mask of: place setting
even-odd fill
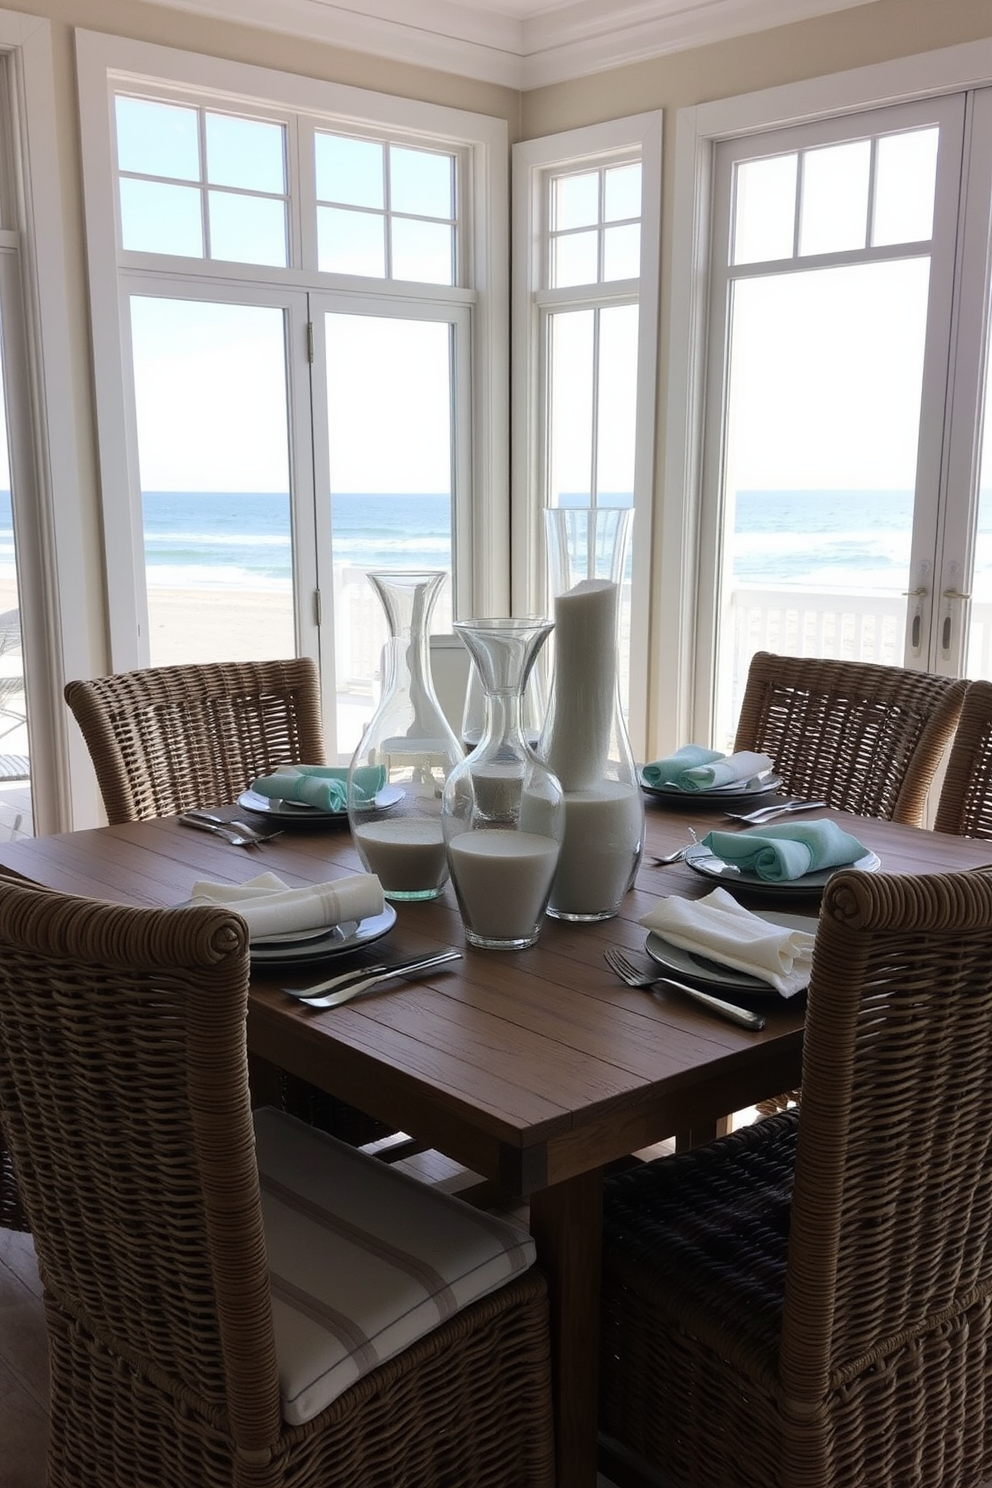
[[[279,828],[339,825],[348,820],[348,767],[299,764],[280,767],[271,773],[253,780],[238,798],[237,807]],[[357,803],[388,809],[402,800],[404,793],[401,788],[386,783],[385,770],[380,767],[367,767],[354,770],[352,786]]]
[[[721,1018],[752,1031],[760,1031],[766,1023],[760,1005],[801,998],[809,982],[817,916],[774,911],[755,913],[740,905],[727,890],[718,887],[700,901],[673,896],[661,901],[638,922],[648,931],[644,948],[647,961],[638,964],[612,949],[604,953],[610,969],[631,987],[662,988],[687,996]],[[745,1004],[727,1000],[727,994]]]
[[[685,847],[682,859],[689,868],[730,888],[739,887],[751,894],[771,896],[796,895],[820,897],[829,877],[843,867],[875,873],[882,865],[878,855],[830,818],[810,821],[778,821],[742,829],[713,830]]]
[[[700,745],[688,744],[672,755],[643,765],[638,772],[639,783],[646,795],[664,804],[683,804],[690,799],[694,807],[713,809],[743,805],[773,797],[782,786],[782,778],[775,773],[772,759],[764,753],[741,751],[729,755]]]
[[[323,883],[294,888],[273,872],[265,872],[237,886],[201,880],[193,884],[189,904],[216,904],[235,910],[248,924],[251,961],[257,966],[294,967],[359,950],[383,938],[396,925],[396,910],[384,900],[379,880],[372,874],[356,874]]]

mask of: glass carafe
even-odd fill
[[[635,875],[643,849],[644,825],[643,800],[621,705],[618,665],[620,606],[631,514],[628,508],[548,508],[545,517],[555,621],[553,671],[548,710],[537,750],[559,778],[565,793],[566,833],[547,913],[570,920],[599,920],[614,916]]]
[[[449,878],[441,819],[441,801],[444,784],[455,765],[464,758],[463,751],[444,716],[434,690],[429,659],[429,627],[432,610],[446,575],[443,571],[375,571],[367,575],[382,604],[390,630],[383,654],[383,681],[380,701],[352,758],[348,778],[348,816],[355,843],[365,868],[379,877],[386,899],[407,901],[437,898]]]
[[[526,741],[521,725],[522,698],[536,655],[553,627],[547,620],[498,618],[455,622],[455,627],[472,655],[485,695],[485,716],[482,737],[472,752],[451,772],[444,791],[442,816],[451,875],[469,943],[488,949],[521,949],[534,943],[538,935],[557,866],[564,825],[563,797],[559,781]]]
[[[486,714],[486,694],[478,668],[474,663],[470,666],[461,725],[461,741],[466,752],[476,748],[482,738]],[[528,744],[536,748],[543,723],[546,709],[545,693],[539,665],[532,665],[521,699],[521,730]]]

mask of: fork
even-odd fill
[[[771,820],[780,815],[805,811],[826,806],[827,802],[820,800],[791,800],[773,805],[763,807],[746,814],[725,813],[726,818],[749,824],[760,824]]]
[[[657,975],[653,970],[641,971],[619,951],[609,947],[603,954],[608,965],[621,980],[631,987],[647,988],[657,984],[672,988],[685,994],[718,1015],[740,1026],[756,1031],[765,1027],[765,1020],[762,1015],[724,1001],[698,989],[666,977]]]

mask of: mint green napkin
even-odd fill
[[[643,779],[650,785],[668,784],[683,789],[699,788],[691,785],[687,786],[682,782],[685,772],[726,758],[722,753],[699,745],[691,744],[681,747],[674,755],[643,765],[641,773]]]
[[[271,798],[302,803],[326,812],[339,813],[347,810],[347,794],[348,768],[300,765],[283,767],[271,774],[251,781],[251,789],[261,795]],[[385,782],[385,769],[371,766],[358,768],[355,773],[356,798],[363,801],[372,799]]]
[[[865,846],[831,820],[819,820],[814,822],[778,824],[740,832],[711,831],[702,840],[704,845],[725,862],[756,873],[758,877],[769,882],[787,882],[827,867],[851,864],[867,854]]]

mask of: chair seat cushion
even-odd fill
[[[436,1190],[277,1110],[265,1108],[255,1112],[256,1142],[284,1420],[293,1425],[312,1419],[356,1380],[413,1343],[452,1315],[533,1264],[536,1249],[528,1231]]]

